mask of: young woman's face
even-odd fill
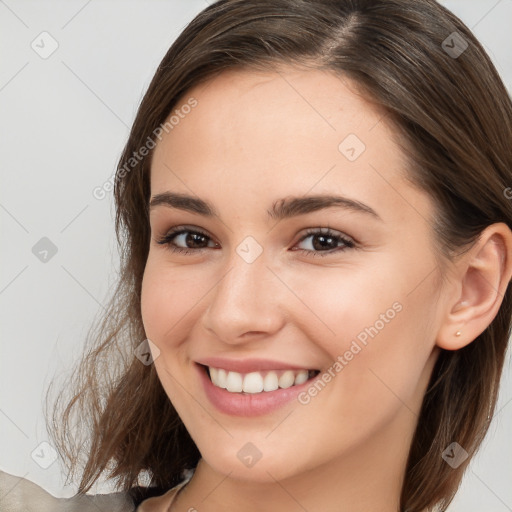
[[[173,126],[156,146],[151,169],[151,243],[142,287],[142,314],[147,337],[155,345],[155,366],[163,386],[207,464],[218,471],[247,481],[279,481],[323,466],[383,464],[406,456],[430,374],[437,355],[436,334],[442,318],[443,300],[432,232],[433,204],[427,195],[411,186],[404,177],[408,170],[385,117],[355,92],[354,86],[328,72],[285,69],[281,73],[227,72],[187,92],[173,111]],[[228,390],[213,385],[201,364],[226,370]],[[294,387],[286,387],[307,377],[299,369],[321,371],[315,378]]]

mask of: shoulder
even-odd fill
[[[97,512],[99,510],[109,510],[109,512],[132,512],[136,509],[133,501],[127,493],[119,492],[109,494],[83,495],[70,498],[56,498],[38,485],[24,478],[0,471],[0,511],[5,512]]]

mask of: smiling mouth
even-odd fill
[[[308,370],[304,369],[298,370],[275,370],[261,371],[246,373],[242,373],[201,365],[203,369],[214,386],[224,389],[230,393],[245,394],[254,394],[271,392],[280,389],[284,389],[303,384],[317,376],[321,370]]]

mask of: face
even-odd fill
[[[406,164],[382,113],[356,93],[355,85],[328,72],[282,68],[281,72],[228,71],[187,92],[177,109],[182,115],[157,145],[152,159],[150,220],[152,239],[143,280],[141,307],[146,334],[155,347],[155,367],[164,388],[209,467],[251,481],[279,480],[345,461],[374,460],[383,446],[394,446],[389,455],[406,454],[421,403],[437,353],[435,345],[442,304],[432,231],[433,205],[429,197],[405,180]],[[227,371],[215,371],[218,387],[211,383],[204,365]],[[262,388],[271,390],[276,381],[283,389],[257,392]],[[182,106],[195,101],[194,109]]]

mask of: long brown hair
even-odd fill
[[[78,493],[85,493],[104,472],[126,491],[139,482],[139,474],[149,473],[156,488],[166,490],[178,482],[183,469],[196,467],[200,454],[160,383],[153,365],[143,365],[133,354],[145,337],[140,310],[141,283],[150,242],[148,207],[150,191],[149,175],[152,151],[140,161],[132,158],[165,121],[190,88],[227,69],[270,69],[283,63],[333,71],[357,84],[367,99],[385,109],[387,121],[393,124],[409,163],[409,179],[432,197],[438,210],[434,228],[440,258],[452,258],[457,251],[475,241],[483,228],[500,221],[512,228],[512,206],[504,191],[512,181],[512,103],[494,65],[469,29],[453,14],[433,0],[221,0],[204,9],[187,26],[165,55],[142,101],[117,169],[114,192],[116,204],[116,233],[121,255],[120,277],[106,313],[89,334],[85,353],[70,381],[71,399],[61,394],[55,402],[50,433],[72,474],[83,468]],[[448,506],[468,464],[487,431],[495,406],[512,319],[511,287],[507,288],[497,317],[475,341],[458,351],[441,351],[431,377],[410,450],[401,497],[401,510],[411,512]],[[471,455],[459,468],[452,469],[440,455],[455,440]],[[462,50],[457,56],[450,48]]]

